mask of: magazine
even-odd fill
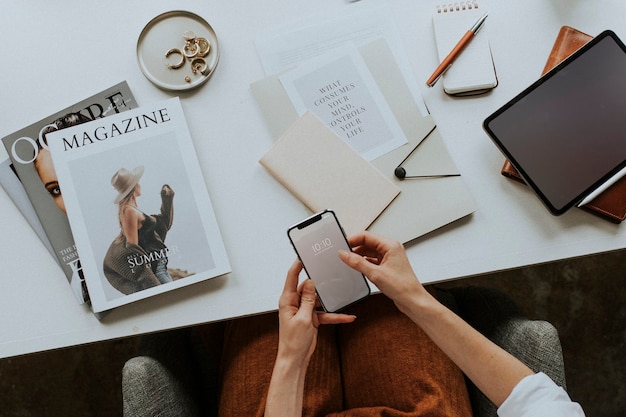
[[[197,282],[229,273],[230,264],[179,99],[173,98],[107,118],[75,126],[49,134],[48,140],[88,288],[94,312],[100,312]]]
[[[9,188],[10,169],[15,171],[26,193],[57,259],[66,276],[75,295],[80,303],[89,302],[89,295],[85,286],[80,262],[65,210],[63,197],[60,191],[46,141],[47,134],[52,131],[66,128],[71,125],[101,118],[136,107],[136,102],[126,82],[121,82],[90,97],[62,110],[5,137],[1,139],[11,161],[3,161],[1,168],[5,171],[1,177],[5,188]],[[26,214],[30,208],[17,206]],[[39,225],[31,223],[36,230]],[[21,200],[13,200],[17,204]]]
[[[12,167],[11,160],[5,152],[4,148],[0,148],[0,183],[7,194],[35,232],[43,244],[57,262],[58,264],[58,259],[50,242],[24,189]]]

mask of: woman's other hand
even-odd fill
[[[375,284],[377,288],[394,301],[400,310],[406,313],[410,303],[415,301],[417,297],[427,294],[425,290],[414,273],[402,244],[396,240],[386,238],[367,232],[362,232],[347,239],[354,252],[342,251],[339,255],[343,262],[362,273]]]

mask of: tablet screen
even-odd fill
[[[508,158],[553,214],[561,214],[578,202],[618,171],[626,162],[626,50],[623,44],[612,31],[605,31],[575,53],[485,120],[483,126],[493,141]]]

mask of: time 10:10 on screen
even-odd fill
[[[327,237],[328,238],[325,238],[319,242],[314,243],[312,246],[313,253],[316,255],[324,251],[333,247],[333,245],[331,239]]]

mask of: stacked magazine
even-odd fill
[[[180,102],[177,98],[139,107],[126,83],[122,82],[2,139],[8,158],[0,163],[0,182],[62,268],[79,302],[89,302],[97,315],[118,306],[231,272],[230,265]]]

